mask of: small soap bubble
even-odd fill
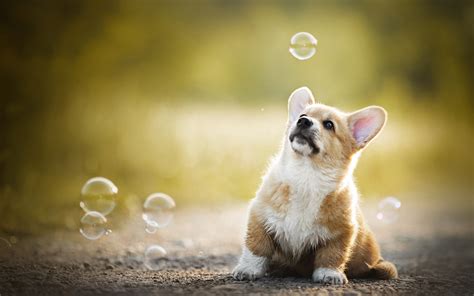
[[[18,241],[17,237],[13,236],[10,236],[9,240],[11,244],[16,244]]]
[[[388,224],[393,223],[397,221],[399,217],[399,212],[401,207],[401,203],[397,198],[393,197],[387,197],[380,201],[378,205],[378,211],[376,215],[376,218],[381,221]]]
[[[316,52],[317,39],[309,33],[305,32],[299,32],[292,36],[290,42],[290,46],[289,50],[292,55],[296,58],[300,60],[306,60],[311,58]]]
[[[97,240],[109,231],[106,228],[107,219],[101,213],[94,211],[90,211],[85,214],[81,219],[81,224],[80,233],[86,238],[90,240]]]
[[[162,247],[158,245],[153,245],[149,247],[148,247],[146,251],[145,252],[145,258],[144,263],[147,268],[151,270],[157,270],[162,269],[165,265],[165,263],[163,259],[165,258],[167,254],[166,250]]]
[[[0,237],[0,263],[5,260],[9,260],[10,259],[14,256],[14,248],[10,242],[6,238]]]
[[[142,215],[143,220],[150,226],[154,228],[161,228],[165,227],[170,223],[173,218],[173,210],[175,207],[175,203],[173,199],[169,196],[163,193],[154,193],[147,197],[147,198],[143,205],[144,211]]]
[[[81,190],[81,194],[82,200],[80,203],[81,208],[86,212],[93,211],[98,212],[106,216],[112,212],[116,205],[116,197],[118,192],[118,188],[109,180],[103,177],[95,177],[88,180],[84,185]]]
[[[158,228],[153,226],[148,223],[146,223],[145,230],[147,233],[152,234],[156,233]]]
[[[5,254],[10,251],[11,251],[12,245],[8,240],[2,237],[0,237],[0,254]]]

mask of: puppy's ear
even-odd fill
[[[306,87],[302,87],[297,89],[290,95],[288,103],[288,115],[290,123],[296,120],[303,110],[309,105],[314,103],[313,95],[309,88]]]
[[[354,139],[356,143],[356,148],[361,149],[365,147],[381,130],[386,122],[387,114],[385,110],[381,107],[377,106],[371,106],[362,109],[350,114],[348,118],[348,122],[349,128]]]

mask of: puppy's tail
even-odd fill
[[[398,278],[398,274],[397,269],[393,263],[380,259],[375,265],[371,266],[371,273],[372,277],[385,280]]]

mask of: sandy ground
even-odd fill
[[[180,294],[283,294],[340,295],[384,294],[461,295],[474,295],[474,222],[472,206],[462,207],[448,206],[454,202],[427,206],[427,202],[409,203],[404,202],[398,222],[387,225],[375,220],[375,206],[369,203],[362,205],[369,223],[379,239],[385,258],[394,262],[399,268],[400,278],[392,281],[354,280],[343,286],[316,285],[308,278],[282,277],[269,276],[253,282],[234,280],[229,274],[238,259],[244,226],[246,205],[237,204],[205,209],[185,209],[177,212],[171,226],[152,235],[146,233],[139,215],[107,236],[95,241],[87,241],[76,231],[61,231],[41,236],[17,237],[18,242],[9,247],[3,246],[0,256],[0,295],[56,295],[121,294],[132,295],[155,294],[161,295]],[[143,264],[145,248],[153,244],[159,244],[167,249],[168,255],[162,260],[163,268],[157,271],[149,270]]]

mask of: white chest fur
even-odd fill
[[[263,213],[267,229],[275,234],[275,238],[278,242],[284,252],[297,260],[300,256],[302,251],[309,247],[316,246],[327,239],[331,238],[331,234],[326,227],[318,223],[318,219],[321,205],[328,194],[334,190],[336,184],[333,177],[335,172],[317,170],[309,160],[302,159],[301,161],[294,161],[285,166],[277,162],[271,169],[270,176],[276,184],[287,184],[289,187],[289,198],[286,206],[281,208],[277,211],[271,207],[266,207]]]

